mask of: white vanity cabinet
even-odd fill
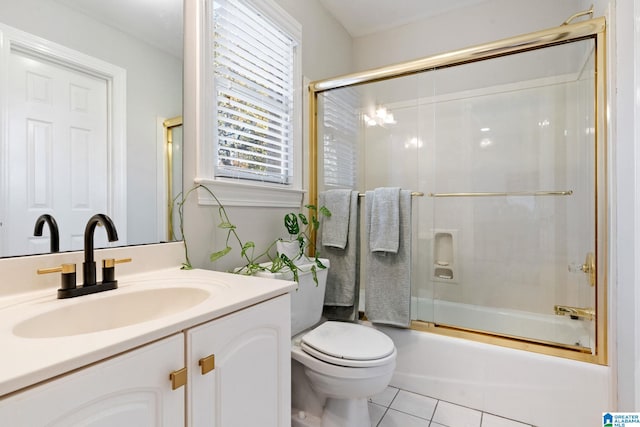
[[[101,360],[83,367],[73,361],[73,354],[81,353],[85,359],[91,352],[80,347],[94,346],[94,351],[102,351],[101,345],[114,337],[115,332],[100,336],[100,332],[60,338],[45,338],[29,342],[39,346],[40,355],[24,351],[22,358],[35,367],[49,352],[69,357],[55,364],[39,366],[38,379],[34,385],[0,398],[0,427],[114,427],[213,427],[290,427],[290,297],[284,281],[260,282],[252,280],[245,288],[237,287],[241,293],[254,286],[260,292],[260,286],[274,288],[265,298],[231,294],[226,300],[211,298],[209,306],[201,303],[195,315],[155,333],[150,322],[139,327],[148,334],[138,340],[130,338],[128,347],[117,341],[120,354],[106,353]],[[47,368],[54,372],[71,371],[47,380]],[[13,349],[28,343],[15,339]],[[14,357],[12,362],[19,365],[21,357]],[[124,338],[127,332],[123,327],[121,334]],[[243,279],[232,277],[229,281]]]
[[[187,421],[189,427],[242,427],[246,426],[277,427],[290,426],[290,296],[286,294],[186,331],[187,339],[187,363],[189,378],[187,385],[188,405]]]
[[[15,427],[36,427],[40,426],[57,427],[85,426],[100,427],[114,426],[128,427],[184,426],[185,386],[173,390],[169,374],[184,367],[184,334],[177,334],[79,370],[48,382],[0,400],[0,425]]]

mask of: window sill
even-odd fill
[[[224,206],[275,207],[300,208],[305,191],[297,189],[285,188],[256,184],[250,184],[242,182],[234,182],[223,180],[216,180],[208,178],[196,178],[194,183],[204,185],[210,189]],[[198,190],[198,203],[201,205],[217,205],[217,203],[207,191]]]

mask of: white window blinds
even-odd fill
[[[215,152],[215,177],[227,177],[290,184],[293,174],[293,108],[294,56],[297,42],[260,13],[238,0],[214,0],[213,5],[213,48],[214,84],[217,109],[216,126],[217,145]]]
[[[323,119],[322,128],[324,175],[324,183],[326,187],[357,188],[357,146],[359,130],[358,94],[354,88],[343,88],[324,92],[322,96]]]

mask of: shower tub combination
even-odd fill
[[[392,384],[406,389],[538,425],[594,425],[601,412],[612,410],[610,371],[607,366],[606,213],[604,18],[598,18],[396,65],[310,84],[311,135],[310,200],[317,200],[318,191],[340,188],[367,190],[379,187],[400,187],[414,191],[412,214],[412,325],[409,330],[379,326],[394,339],[398,352],[398,366]],[[362,266],[361,283],[366,293],[366,266]]]

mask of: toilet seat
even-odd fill
[[[394,343],[387,335],[373,328],[353,323],[331,321],[327,321],[303,336],[301,340],[301,347],[303,351],[318,359],[335,365],[349,367],[372,367],[387,364],[391,359],[395,359],[396,352]]]

